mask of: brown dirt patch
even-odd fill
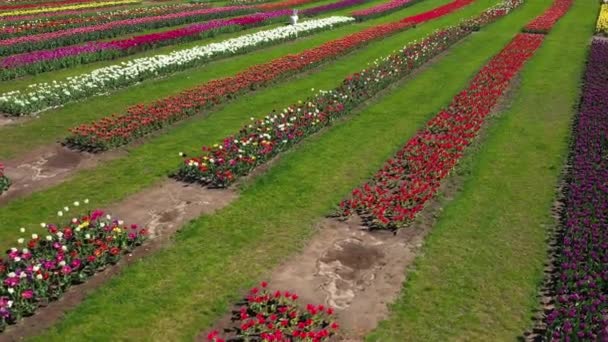
[[[26,318],[17,324],[9,327],[5,332],[0,335],[0,341],[18,341],[39,334],[53,325],[63,317],[65,313],[73,309],[84,300],[87,296],[123,270],[127,266],[157,251],[171,243],[171,238],[184,224],[204,214],[210,214],[224,207],[237,198],[237,193],[231,190],[208,189],[195,185],[187,185],[171,180],[166,180],[156,186],[149,188],[107,208],[106,212],[129,223],[136,223],[146,227],[150,230],[150,240],[130,254],[126,256],[116,265],[112,266],[90,278],[86,283],[70,288],[61,299],[39,309],[35,315]]]
[[[72,151],[58,144],[54,144],[49,146],[38,149],[12,160],[4,162],[6,169],[6,175],[11,179],[12,184],[8,191],[0,196],[0,204],[4,204],[13,199],[25,196],[34,192],[42,190],[61,183],[79,170],[95,168],[101,162],[108,161],[126,155],[125,151],[115,151],[108,153],[97,155]]]

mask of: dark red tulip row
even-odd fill
[[[551,285],[554,297],[554,309],[546,316],[547,330],[546,338],[555,341],[608,341],[608,127],[608,40],[593,39],[584,79],[582,99],[578,114],[575,121],[571,154],[569,159],[570,167],[565,178],[566,182],[561,216],[562,222],[557,241],[558,249],[554,263],[555,269]]]
[[[274,112],[262,119],[245,126],[237,133],[226,138],[219,144],[203,147],[201,155],[191,158],[187,157],[175,175],[178,179],[188,182],[196,182],[217,187],[225,187],[278,154],[291,148],[307,137],[330,125],[337,119],[349,114],[359,105],[390,85],[401,79],[412,71],[446,50],[454,44],[473,32],[465,26],[459,25],[435,32],[419,42],[408,45],[396,53],[377,61],[374,65],[346,78],[340,86],[331,91],[323,91],[312,97],[292,105],[281,112]],[[522,3],[521,1],[507,0],[500,5],[487,10],[474,20],[482,26],[494,21]],[[498,7],[509,9],[505,11],[497,11]]]
[[[137,105],[128,109],[125,115],[107,117],[91,124],[84,124],[70,130],[71,134],[66,140],[67,144],[80,150],[99,151],[123,145],[173,123],[196,114],[203,110],[227,101],[242,93],[266,86],[286,77],[293,75],[359,48],[372,41],[383,38],[412,26],[413,22],[409,18],[387,24],[378,25],[338,39],[327,42],[318,47],[307,50],[297,54],[284,56],[263,64],[255,65],[234,76],[208,82],[198,87],[184,91],[178,94],[155,102],[149,105]],[[473,0],[454,0],[454,4],[449,11],[431,11],[426,15],[417,15],[414,23],[420,23],[445,15],[471,2]]]
[[[519,34],[497,55],[478,72],[467,88],[455,96],[451,104],[442,110],[377,172],[371,180],[362,186],[353,190],[349,198],[341,202],[339,212],[341,216],[346,217],[352,214],[358,214],[370,228],[379,228],[396,229],[412,221],[439,189],[442,180],[447,177],[462,156],[465,149],[475,138],[485,119],[509,85],[511,80],[542,43],[544,36],[533,34]]]
[[[526,25],[523,32],[540,33],[545,34],[549,32],[553,26],[561,17],[567,13],[571,6],[574,0],[555,0],[551,7],[549,9]]]

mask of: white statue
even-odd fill
[[[296,9],[294,9],[292,15],[290,17],[290,24],[292,25],[296,25],[299,18],[298,15],[298,10]]]

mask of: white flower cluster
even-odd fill
[[[297,38],[299,33],[308,33],[331,28],[335,25],[355,21],[353,17],[334,16],[326,18],[305,21],[295,25],[285,26],[245,35],[220,42],[148,57],[139,58],[94,70],[77,76],[69,77],[64,80],[33,84],[23,91],[12,91],[0,95],[0,112],[18,115],[32,113],[70,102],[75,100],[106,93],[111,90],[126,87],[148,79],[152,79],[199,65],[215,57],[226,55],[234,55],[259,46]]]

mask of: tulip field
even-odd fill
[[[608,10],[606,2],[595,0],[0,0],[0,248],[0,341],[286,341],[608,341]]]

